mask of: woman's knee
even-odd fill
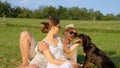
[[[20,38],[20,43],[22,43],[26,41],[28,41],[30,44],[32,41],[32,35],[27,31],[23,31],[22,33],[21,31]]]
[[[32,38],[31,34],[27,31],[22,31],[24,32],[21,32],[20,38],[24,39],[28,39],[31,40]]]
[[[28,31],[25,31],[21,32],[21,36],[20,34],[21,37],[28,36],[30,33]]]

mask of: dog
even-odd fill
[[[93,43],[92,42],[90,37],[84,34],[79,34],[78,37],[81,41],[81,46],[83,47],[83,51],[85,54],[85,58],[84,63],[82,68],[90,68],[91,66],[91,62],[93,64],[98,68],[116,68],[114,64],[109,57],[107,57],[103,51],[96,47],[97,46]]]

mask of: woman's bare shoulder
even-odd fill
[[[38,42],[38,45],[39,51],[44,51],[48,49],[49,49],[49,47],[47,43],[48,42],[43,41],[39,41],[41,42]]]

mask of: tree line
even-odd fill
[[[11,7],[11,4],[7,2],[4,2],[0,1],[0,17],[6,16],[4,17],[19,18],[32,18],[45,19],[50,16],[58,17],[59,19],[66,20],[120,20],[120,13],[116,15],[112,14],[107,14],[105,15],[103,14],[99,11],[95,11],[92,9],[82,8],[74,7],[68,8],[61,6],[58,7],[58,8],[51,6],[40,6],[38,9],[32,10],[22,7],[14,6],[16,7]]]

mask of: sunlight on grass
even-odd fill
[[[21,63],[21,58],[19,46],[19,40],[20,32],[23,31],[27,30],[28,31],[35,37],[36,41],[38,41],[42,40],[45,36],[45,34],[41,33],[40,30],[40,28],[43,26],[39,23],[42,21],[46,21],[48,20],[34,19],[30,19],[12,18],[6,18],[6,21],[1,21],[1,17],[0,20],[0,68],[13,68],[17,66]],[[64,28],[67,24],[74,23],[75,27],[79,33],[84,33],[90,36],[91,37],[93,42],[110,57],[117,66],[117,68],[120,68],[120,37],[120,21],[94,21],[96,22],[90,21],[82,21],[66,20],[62,20],[61,23],[62,27],[60,35],[62,36],[62,32]],[[84,57],[82,54],[82,48],[80,45],[78,48],[78,62],[83,63]]]

